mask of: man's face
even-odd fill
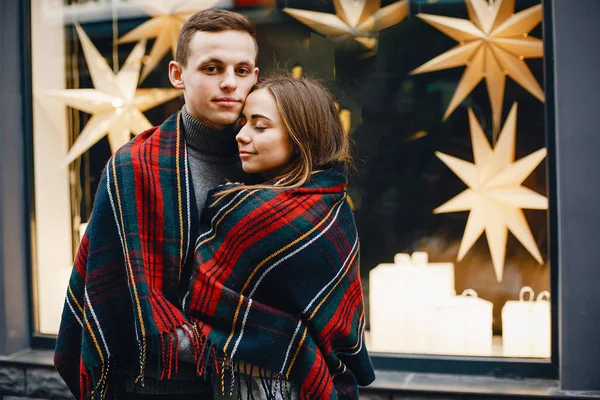
[[[173,84],[177,87],[184,90],[184,95],[187,111],[194,117],[210,127],[221,129],[226,125],[231,125],[237,121],[243,108],[245,100],[257,79],[258,70],[255,66],[256,48],[253,38],[247,32],[232,30],[215,32],[197,31],[190,42],[190,54],[185,68],[175,62],[180,74],[180,86],[172,79]],[[170,74],[174,74],[171,67]]]

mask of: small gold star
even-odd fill
[[[377,35],[381,30],[401,22],[408,14],[408,0],[402,0],[380,9],[380,0],[333,0],[336,14],[331,14],[284,7],[283,11],[310,27],[320,34],[329,38],[336,44],[346,44],[350,42],[357,42],[369,50],[370,55],[375,54],[377,43]]]
[[[198,11],[213,7],[219,0],[191,0],[180,2],[174,5],[170,2],[162,0],[130,0],[130,2],[145,10],[152,18],[134,29],[119,39],[118,43],[125,43],[138,41],[144,39],[156,38],[153,46],[148,57],[145,59],[145,63],[140,80],[143,81],[148,75],[164,57],[171,48],[174,60],[175,57],[178,37],[182,27],[189,17]]]

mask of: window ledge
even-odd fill
[[[34,350],[29,349],[7,356],[0,356],[0,364],[9,365],[9,364],[26,366],[41,367],[48,367],[54,369],[53,358],[54,352],[51,350]]]
[[[600,399],[600,392],[561,391],[559,387],[559,382],[555,380],[533,379],[500,378],[484,376],[401,372],[395,371],[377,370],[375,381],[365,389],[369,392],[408,393],[462,395],[460,394],[485,395],[524,396],[542,398],[579,398]],[[53,369],[53,350],[28,350],[8,356],[0,356],[0,364],[9,364]]]
[[[504,396],[550,398],[600,398],[600,392],[561,391],[557,380],[536,379],[526,378],[522,379],[510,378],[500,378],[484,376],[444,374],[417,373],[377,370],[376,375],[376,380],[365,389],[371,392],[403,393],[440,394],[459,394]]]

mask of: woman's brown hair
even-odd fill
[[[349,139],[343,128],[331,93],[324,85],[315,79],[304,77],[298,79],[285,75],[274,75],[259,81],[253,90],[266,89],[274,96],[278,110],[291,143],[294,156],[291,161],[291,166],[284,175],[276,178],[277,184],[240,185],[218,193],[217,197],[242,189],[261,188],[295,188],[304,185],[314,171],[329,164],[344,164],[348,165],[351,161]]]

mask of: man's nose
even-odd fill
[[[223,78],[221,82],[221,89],[229,91],[234,91],[237,87],[237,77],[233,68],[227,68],[224,73]]]

